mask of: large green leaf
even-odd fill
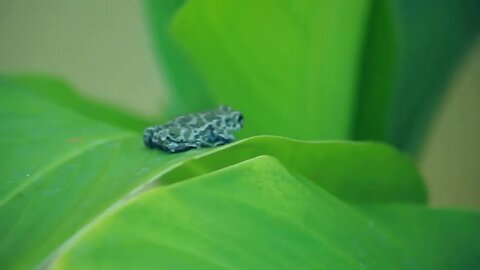
[[[365,215],[329,194],[305,178],[292,176],[276,159],[266,156],[261,156],[227,168],[180,183],[155,189],[117,210],[67,245],[54,263],[54,269],[152,269],[156,268],[175,269],[473,269],[480,264],[480,214],[437,211],[412,206],[394,207],[365,207]]]
[[[253,0],[231,1],[196,0],[186,1],[174,17],[173,28],[173,35],[194,60],[198,69],[204,76],[208,87],[199,89],[216,104],[227,104],[239,109],[245,114],[248,124],[243,135],[273,134],[303,139],[345,139],[349,137],[355,96],[357,69],[369,1],[320,1],[316,0],[298,1],[257,1]],[[162,8],[157,8],[150,11],[153,19],[153,27],[158,29],[166,27]],[[179,87],[176,91],[188,96],[191,90]],[[162,6],[161,1],[149,0],[150,5]],[[157,47],[161,52],[165,48]]]
[[[0,147],[3,157],[0,162],[0,264],[7,268],[28,268],[37,266],[74,235],[96,220],[101,220],[110,209],[118,207],[128,198],[142,196],[142,191],[156,186],[160,183],[166,185],[226,167],[238,162],[265,154],[274,155],[297,177],[307,177],[339,198],[353,202],[421,202],[425,200],[424,188],[420,178],[408,158],[384,145],[343,142],[301,142],[273,137],[262,137],[252,138],[220,148],[205,150],[195,150],[180,154],[169,154],[146,149],[142,144],[141,134],[91,118],[77,112],[67,103],[52,101],[47,92],[3,77],[0,82]]]
[[[455,1],[375,0],[370,6],[366,0],[353,3],[342,1],[225,1],[203,0],[192,1],[178,0],[165,1],[147,0],[148,13],[156,42],[156,51],[165,57],[162,62],[187,69],[170,76],[174,78],[181,76],[185,83],[199,84],[198,88],[178,86],[172,92],[179,95],[190,108],[197,108],[197,104],[222,103],[233,105],[244,111],[250,124],[244,135],[267,133],[306,139],[337,139],[348,138],[352,130],[356,139],[386,141],[413,153],[419,149],[433,111],[443,95],[452,72],[476,36],[480,27],[480,2],[476,0]],[[196,69],[191,65],[179,44],[187,51],[196,64]],[[198,73],[204,75],[204,83],[200,83]],[[362,64],[357,68],[358,57],[362,58]],[[173,19],[174,29],[169,31]],[[251,102],[256,102],[258,106],[251,106]],[[368,12],[369,22],[365,22]]]
[[[473,40],[477,37],[480,26],[480,1],[474,0],[451,1],[447,0],[390,0],[386,1],[376,0],[373,5],[369,27],[361,78],[355,134],[357,139],[384,140],[411,152],[418,151],[434,109],[441,99],[452,72],[463,57]]]
[[[105,209],[145,182],[152,181],[156,178],[156,172],[151,168],[166,169],[176,160],[180,160],[192,154],[178,155],[161,155],[144,149],[139,134],[124,130],[74,113],[44,98],[35,91],[7,80],[2,80],[0,84],[0,147],[2,154],[0,165],[0,264],[4,267],[28,268],[37,264],[67,238]]]

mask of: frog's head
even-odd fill
[[[162,128],[162,126],[154,126],[148,128],[144,130],[144,137],[143,135],[144,143],[145,145],[150,148],[155,148],[160,146],[166,143],[171,138],[169,130]]]
[[[240,130],[243,126],[243,123],[244,119],[243,114],[239,111],[234,110],[227,106],[221,106],[219,109],[220,113],[225,116],[224,122],[226,126],[229,130],[234,131]]]

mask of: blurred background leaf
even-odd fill
[[[82,114],[90,118],[97,119],[115,126],[133,131],[140,132],[151,123],[142,118],[113,105],[88,99],[79,94],[71,85],[60,79],[49,76],[29,74],[31,75],[24,75],[10,76],[18,86],[23,85],[30,89],[35,89],[35,94],[52,102],[62,107],[70,109]],[[9,79],[7,76],[5,80]]]
[[[149,10],[153,28],[166,27],[165,23],[172,23],[174,36],[195,62],[197,68],[205,77],[208,87],[199,89],[206,96],[211,98],[214,104],[228,104],[242,111],[248,123],[243,135],[268,134],[287,136],[300,139],[345,139],[349,137],[356,89],[357,68],[360,55],[365,23],[368,13],[368,1],[269,1],[219,1],[202,0],[186,2],[171,21],[165,22],[163,13],[154,8]],[[185,99],[188,106],[194,108],[199,100]],[[149,7],[154,3],[159,6],[161,1],[147,1]],[[184,88],[173,89],[180,93],[191,90]],[[160,51],[165,50],[157,45],[156,49]]]
[[[205,76],[205,84],[195,90],[181,87],[172,90],[179,95],[201,95],[215,104],[230,104],[245,112],[249,125],[243,135],[274,134],[303,139],[350,139],[386,141],[414,154],[419,150],[433,112],[440,100],[453,71],[463,57],[479,30],[480,2],[475,0],[457,1],[371,1],[356,1],[354,5],[342,2],[314,1],[291,2],[221,1],[202,0],[196,1],[165,1],[146,0],[148,12],[152,28],[162,32],[156,36],[160,41],[156,46],[158,53],[169,54],[166,64],[178,56],[179,64],[183,62],[185,54],[169,53],[172,44],[181,45],[178,51],[186,50],[200,73]],[[202,99],[183,98],[188,108],[204,104]],[[169,48],[159,47],[162,40]],[[174,9],[178,9],[178,14],[170,14]],[[165,31],[172,26],[172,32]]]
[[[434,111],[443,96],[454,71],[477,36],[480,29],[480,1],[476,0],[453,1],[445,0],[428,0],[424,1],[406,0],[391,0],[389,1],[374,1],[371,15],[361,76],[360,91],[358,97],[355,133],[355,138],[362,140],[383,140],[411,153],[417,153],[420,149]]]

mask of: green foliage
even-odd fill
[[[368,12],[368,1],[319,1],[315,0],[303,1],[222,1],[200,0],[186,2],[174,17],[172,33],[175,38],[195,61],[197,69],[204,75],[208,87],[195,90],[201,91],[216,104],[228,104],[244,112],[248,124],[243,135],[273,134],[301,139],[348,139],[352,120],[352,111],[355,99],[356,77],[365,19]],[[149,10],[156,30],[168,27],[165,23],[164,16],[159,7],[154,10]],[[170,1],[146,1],[150,5],[163,6],[168,10],[170,6]],[[175,91],[187,95],[195,92],[185,88],[179,88]],[[194,99],[185,99],[188,108],[200,102]],[[164,51],[162,47],[158,47],[160,52]]]
[[[195,63],[196,70],[204,76],[204,80],[196,90],[179,87],[173,92],[183,96],[191,94],[193,98],[184,98],[183,103],[192,108],[200,106],[205,100],[196,98],[199,93],[213,104],[230,104],[244,111],[249,122],[244,135],[272,134],[304,139],[355,139],[385,141],[412,153],[418,152],[433,111],[442,96],[452,72],[480,29],[480,2],[475,0],[455,1],[445,0],[411,1],[395,0],[379,1],[314,1],[219,1],[209,0],[187,1],[167,1],[147,0],[151,24],[159,39],[165,40],[165,33],[169,33],[167,45],[176,44],[177,55],[156,44],[157,53],[170,55],[164,62],[167,66],[176,56],[182,63],[186,52]],[[190,62],[188,71],[181,75],[194,74],[189,82],[197,82]]]
[[[299,141],[276,136],[255,136],[222,147],[169,154],[143,147],[141,132],[149,123],[119,109],[83,98],[64,82],[39,76],[0,77],[0,148],[4,157],[0,162],[0,265],[7,269],[53,268],[60,269],[202,268],[401,269],[473,269],[480,264],[480,214],[451,210],[430,209],[423,205],[427,199],[423,181],[409,158],[387,145],[344,141]],[[390,141],[408,150],[415,149],[432,104],[438,99],[446,77],[471,40],[477,28],[478,2],[470,1],[335,1],[280,1],[146,0],[148,17],[157,54],[170,80],[172,90],[171,115],[227,103],[246,114],[246,129],[242,136],[272,134],[304,139],[347,139],[353,137]]]
[[[472,269],[479,262],[474,258],[480,256],[479,215],[425,209],[418,206],[362,206],[357,209],[341,201],[303,177],[294,177],[277,159],[267,156],[262,156],[183,182],[155,189],[128,204],[122,209],[115,211],[96,225],[78,241],[68,246],[56,263],[54,269],[88,269],[92,268],[115,269],[149,268],[208,269]],[[474,239],[469,239],[469,235],[475,235]]]
[[[207,94],[205,83],[202,77],[194,67],[189,58],[185,56],[184,52],[171,37],[169,25],[177,10],[184,4],[185,0],[163,0],[161,1],[145,1],[146,9],[146,14],[150,27],[152,33],[151,37],[153,42],[158,49],[156,51],[162,71],[168,76],[170,85],[173,89],[170,94],[167,116],[174,116],[183,113],[211,108],[213,106],[212,102]]]
[[[17,85],[21,84],[27,87],[36,89],[35,94],[45,98],[54,103],[63,107],[66,107],[88,117],[106,122],[112,125],[138,132],[144,129],[149,123],[149,122],[113,106],[106,104],[89,100],[76,93],[74,89],[65,82],[55,78],[36,75],[20,75],[15,77],[15,82]]]
[[[0,91],[0,104],[1,126],[0,147],[7,158],[0,161],[0,178],[2,182],[0,192],[0,253],[1,265],[8,267],[29,268],[37,264],[62,242],[98,213],[152,177],[149,167],[157,165],[168,167],[171,161],[182,156],[159,156],[152,152],[146,152],[142,144],[140,135],[72,112],[68,109],[43,97],[44,93],[13,83],[9,80],[2,80]]]
[[[159,185],[168,186],[201,175],[229,169],[236,164],[266,154],[276,157],[299,179],[310,178],[312,184],[318,184],[318,190],[325,189],[342,199],[353,202],[424,202],[425,192],[419,176],[408,159],[387,146],[372,144],[344,142],[305,143],[273,137],[252,138],[220,148],[207,150],[195,150],[180,154],[169,154],[147,149],[142,145],[140,133],[127,130],[93,119],[74,111],[69,103],[61,104],[52,102],[47,92],[4,77],[0,83],[0,114],[2,118],[0,146],[4,154],[9,157],[0,162],[0,178],[2,182],[0,193],[0,252],[1,264],[10,268],[29,268],[39,264],[80,231],[88,231],[89,225],[103,219],[113,209],[121,208],[131,198],[139,199],[146,195],[141,192]],[[257,172],[257,178],[268,182],[270,172]],[[262,163],[262,158],[248,163]],[[37,85],[32,80],[29,85]],[[344,170],[347,165],[352,170]],[[237,177],[243,179],[241,172]]]
[[[354,203],[391,201],[406,202],[422,201],[425,196],[418,175],[405,157],[383,145],[335,142],[305,143],[269,137],[252,138],[220,149],[195,151],[174,155],[147,150],[141,145],[140,134],[127,131],[88,118],[72,111],[71,107],[52,103],[43,93],[5,79],[1,85],[2,134],[0,146],[11,159],[1,162],[2,179],[12,180],[2,183],[1,219],[1,263],[8,268],[30,268],[49,258],[54,268],[118,268],[172,266],[199,268],[223,267],[286,268],[293,266],[308,268],[327,266],[331,268],[373,269],[423,267],[427,269],[441,269],[446,266],[470,267],[479,250],[477,239],[467,238],[478,229],[478,214],[430,210],[415,206],[361,206],[354,208],[338,198]],[[452,248],[447,256],[435,257],[443,252],[443,246],[452,246],[452,241],[463,249]],[[407,225],[415,219],[415,227]]]

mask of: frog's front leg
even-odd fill
[[[234,135],[230,132],[226,130],[216,130],[215,134],[218,139],[216,141],[221,144],[216,144],[216,145],[220,145],[228,143],[233,142],[235,139]]]
[[[213,147],[223,145],[231,142],[235,139],[233,135],[226,132],[223,132],[213,131],[211,136],[209,136],[206,140],[202,142],[202,146],[211,147]]]

